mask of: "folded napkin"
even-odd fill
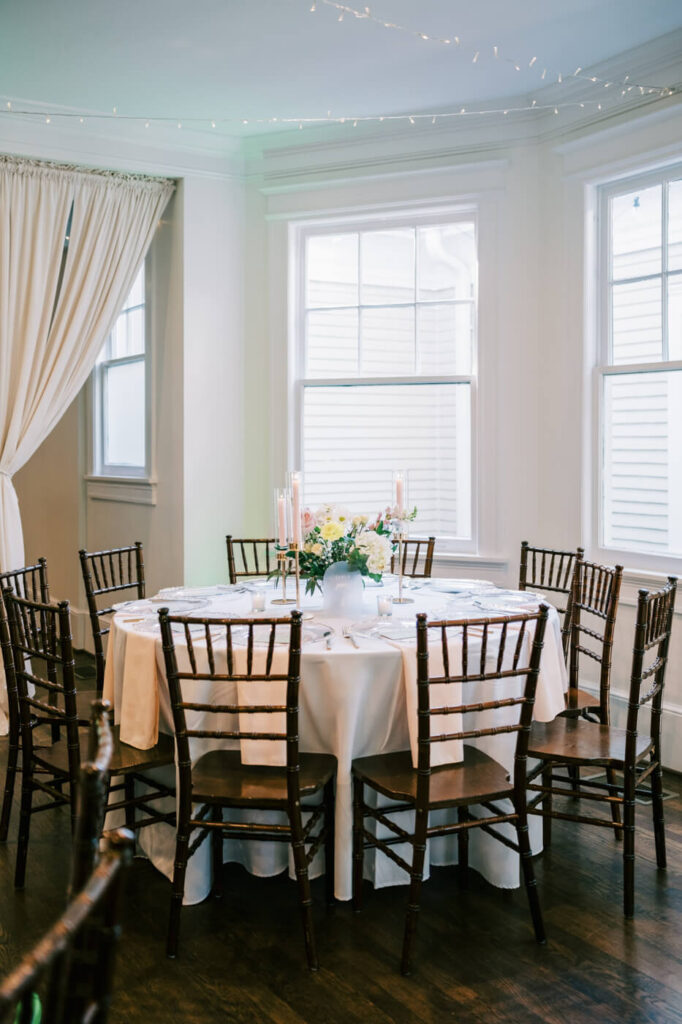
[[[286,706],[287,680],[240,680],[237,685],[238,702],[240,706],[268,706],[277,705]],[[240,743],[242,764],[254,765],[287,766],[286,741],[252,740],[242,739]],[[253,713],[243,712],[238,715],[240,731],[249,732],[286,733],[286,716],[285,712],[271,713]],[[276,675],[286,675],[288,668],[288,646],[281,645],[274,648],[271,672]],[[267,647],[254,647],[252,672],[256,674],[264,674],[267,658]],[[243,675],[246,671],[247,650],[234,648],[235,672]]]
[[[158,741],[159,706],[159,683],[157,675],[156,650],[157,636],[126,629],[122,693],[120,715],[120,738],[122,742],[141,749],[148,749],[156,745]],[[107,691],[107,671],[114,658],[108,658],[105,673],[105,695]],[[113,693],[113,680],[110,688]]]
[[[502,699],[522,694],[525,683],[525,675],[506,679],[476,682],[441,684],[430,684],[431,708],[459,706]],[[431,716],[430,723],[432,736],[455,733],[460,731],[512,724],[518,720],[519,707],[477,712],[470,722],[464,722],[462,713]],[[417,666],[415,645],[403,649],[403,662],[408,720],[413,766],[418,767]],[[463,740],[449,740],[431,744],[431,767],[459,762],[463,759]],[[462,674],[462,635],[460,630],[451,629],[448,636],[447,647],[450,675],[456,676]],[[432,678],[444,675],[441,635],[438,630],[429,645],[429,674]],[[470,672],[476,672],[480,658],[482,630],[473,623],[468,630],[468,663]],[[486,672],[494,672],[498,656],[500,630],[489,631],[485,668]],[[509,626],[502,669],[511,668],[515,651],[517,626]],[[533,629],[526,629],[519,667],[527,665],[530,657]]]

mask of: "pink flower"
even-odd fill
[[[312,530],[315,525],[315,515],[307,506],[302,513],[302,531],[305,536]]]

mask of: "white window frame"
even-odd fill
[[[610,300],[612,283],[610,278],[611,256],[611,200],[620,195],[682,178],[682,162],[665,168],[633,175],[600,185],[597,194],[597,283],[598,287],[596,365],[593,372],[593,404],[595,428],[593,440],[593,480],[592,535],[595,541],[596,557],[609,562],[623,564],[631,568],[665,574],[676,574],[682,572],[682,556],[643,552],[606,545],[604,538],[604,505],[605,501],[604,448],[605,441],[604,386],[607,377],[682,370],[682,360],[656,361],[641,363],[611,363],[612,304]],[[660,276],[663,295],[668,278],[667,257],[667,246],[663,246],[660,274],[624,279],[630,282]],[[663,230],[662,238],[666,238],[668,207],[664,190],[661,214]],[[667,303],[661,302],[663,345],[667,337]]]
[[[153,270],[151,252],[144,261],[144,309],[145,349],[143,357],[138,355],[110,361],[117,364],[144,359],[145,371],[145,465],[141,467],[108,464],[103,461],[103,427],[104,423],[103,370],[110,362],[102,362],[96,365],[90,377],[86,395],[87,449],[88,472],[85,477],[88,498],[95,500],[111,500],[137,504],[156,505],[156,483],[154,469],[153,406],[153,325],[152,280]]]
[[[437,384],[467,384],[470,388],[470,509],[471,537],[438,536],[439,553],[475,554],[479,551],[478,448],[479,439],[478,418],[479,336],[479,276],[477,272],[474,299],[475,318],[471,373],[467,375],[410,375],[371,377],[360,375],[344,378],[305,378],[301,371],[305,369],[305,251],[307,238],[316,235],[416,227],[465,221],[475,223],[477,263],[480,248],[479,213],[477,204],[466,203],[425,211],[409,208],[399,213],[375,213],[318,219],[290,223],[290,284],[292,295],[292,314],[289,327],[289,428],[288,447],[290,464],[305,471],[303,451],[303,406],[306,387],[334,387],[349,386]]]

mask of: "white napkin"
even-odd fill
[[[239,681],[237,685],[238,702],[240,706],[271,705],[286,706],[287,680]],[[287,766],[286,741],[252,740],[241,739],[241,763],[251,765]],[[286,734],[286,713],[239,713],[239,731],[278,733]],[[271,673],[275,675],[286,675],[288,668],[288,646],[283,644],[274,647]],[[267,647],[254,647],[252,671],[256,674],[265,672]],[[245,649],[234,648],[235,673],[242,674],[246,671],[247,653]]]
[[[159,699],[156,658],[156,647],[157,637],[153,635],[127,630],[124,663],[124,683],[122,691],[120,718],[121,723],[120,738],[122,742],[141,749],[149,749],[158,743]],[[113,659],[107,659],[104,693],[110,692],[107,685],[107,671]],[[113,695],[113,672],[112,668],[110,688]]]

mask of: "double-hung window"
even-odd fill
[[[98,357],[93,376],[93,469],[95,474],[103,476],[144,477],[149,475],[148,399],[147,314],[145,268],[143,264],[136,278],[129,295]]]
[[[376,514],[391,502],[391,474],[396,468],[409,470],[410,502],[419,508],[413,532],[450,540],[462,551],[474,546],[472,465],[477,319],[477,236],[475,215],[469,210],[430,218],[310,227],[299,235],[297,399],[295,433],[298,458],[303,468],[307,503],[340,502],[353,513]]]
[[[600,547],[636,555],[632,562],[645,566],[647,556],[652,565],[666,566],[655,557],[682,558],[682,168],[678,168],[601,189],[602,314],[601,355],[598,376],[600,399],[599,471],[599,513]]]

